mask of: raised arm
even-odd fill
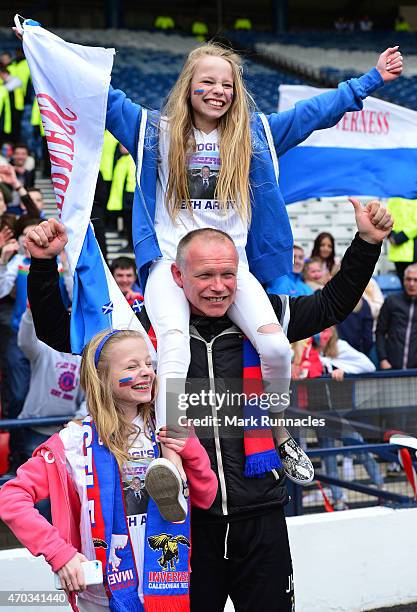
[[[140,122],[142,114],[142,109],[140,105],[134,103],[127,97],[125,93],[110,86],[108,96],[106,120],[106,129],[110,131],[113,136],[126,147],[134,160],[137,158],[137,148]]]
[[[64,226],[54,219],[50,219],[33,228],[27,236],[26,241],[27,248],[31,255],[31,263],[28,278],[28,299],[30,304],[37,337],[51,347],[60,352],[71,352],[70,337],[70,316],[63,305],[59,285],[59,277],[56,259],[57,255],[62,252],[67,241],[67,237]]]
[[[297,102],[292,109],[278,113],[274,113],[268,116],[269,121],[276,149],[279,156],[306,139],[313,131],[331,127],[337,124],[344,114],[349,111],[361,110],[363,106],[362,100],[371,94],[385,83],[400,77],[402,70],[402,57],[397,47],[391,47],[380,55],[376,67],[371,69],[368,73],[358,78],[354,78],[339,84],[338,88],[308,99]]]

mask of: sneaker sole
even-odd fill
[[[145,478],[145,485],[146,489],[156,504],[162,517],[169,522],[180,522],[186,519],[187,513],[180,501],[182,483],[172,470],[173,469],[160,463],[154,467],[147,470]]]

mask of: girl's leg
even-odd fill
[[[145,291],[146,310],[156,335],[158,362],[157,370],[158,378],[158,389],[155,408],[157,430],[168,421],[172,424],[177,423],[178,393],[185,393],[185,381],[187,376],[190,360],[189,320],[190,312],[189,304],[182,289],[176,285],[171,275],[171,261],[165,260],[158,260],[151,268]],[[175,452],[168,449],[163,449],[163,456],[173,461],[180,471],[182,477],[185,478],[180,457]]]
[[[261,285],[251,273],[245,264],[239,263],[236,298],[234,302],[228,311],[229,318],[241,329],[251,342],[259,354],[262,375],[265,391],[270,394],[270,411],[276,415],[283,412],[289,404],[289,388],[291,376],[291,350],[289,342],[280,325],[267,295]],[[284,426],[273,427],[273,434],[278,442],[280,456],[287,476],[293,481],[299,484],[305,484],[312,481],[314,474],[314,469],[308,457],[288,432]]]
[[[266,392],[282,395],[288,393],[291,374],[291,352],[290,345],[283,331],[266,293],[259,282],[250,272],[246,265],[239,263],[236,298],[228,312],[230,319],[241,329],[251,342],[259,354],[263,380]],[[275,413],[282,412],[289,403],[284,401],[271,406],[270,410]]]

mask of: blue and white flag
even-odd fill
[[[307,198],[344,195],[368,195],[380,197],[390,197],[399,196],[412,199],[417,198],[417,112],[374,98],[370,97],[364,100],[363,110],[346,113],[335,127],[314,132],[307,140],[280,157],[280,187],[287,204]],[[306,86],[281,85],[279,89],[279,111],[284,111],[293,107],[296,102],[320,94],[327,90]]]
[[[93,335],[106,328],[121,329],[135,329],[143,334],[148,342],[148,337],[117,285],[100,251],[90,220],[104,137],[107,99],[115,49],[82,46],[65,42],[33,21],[27,20],[21,25],[17,16],[15,22],[23,37],[23,47],[29,65],[47,142],[51,163],[51,175],[61,222],[65,225],[69,238],[66,250],[70,268],[74,277],[74,286],[71,322],[71,345],[73,353],[81,353],[85,345]]]

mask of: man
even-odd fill
[[[404,270],[411,264],[417,261],[417,200],[411,200],[397,197],[388,199],[387,208],[394,220],[393,230],[389,236],[388,251],[388,259],[394,263],[397,274],[403,286]]]
[[[146,490],[142,487],[141,478],[134,476],[130,482],[128,487],[124,489],[124,498],[127,516],[146,513],[149,499]]]
[[[144,297],[136,290],[137,286],[136,284],[137,280],[136,265],[134,260],[124,255],[113,260],[111,265],[110,270],[119,288],[131,306],[136,299],[142,302]]]
[[[206,165],[201,168],[201,174],[196,175],[192,180],[191,188],[192,192],[190,194],[193,199],[213,199],[216,185],[216,176],[211,176],[211,170],[209,166]]]
[[[376,327],[376,338],[377,352],[381,369],[405,369],[417,367],[417,309],[416,305],[417,291],[417,264],[412,264],[405,269],[404,276],[404,292],[393,294],[387,297],[381,309]]]
[[[20,183],[27,189],[34,186],[34,180],[35,176],[34,169],[28,170],[27,167],[27,163],[29,156],[29,150],[27,146],[22,143],[18,143],[14,148],[11,164],[14,166],[17,177]]]
[[[311,295],[313,291],[303,280],[302,273],[304,268],[305,254],[303,248],[297,245],[293,245],[293,270],[292,274],[283,276],[275,279],[269,283],[266,287],[267,292],[273,294],[283,294],[296,297],[302,295]]]
[[[291,612],[293,608],[292,565],[283,507],[287,500],[287,492],[280,474],[271,472],[264,478],[244,478],[244,446],[242,437],[220,437],[214,425],[199,439],[206,449],[219,480],[219,491],[210,510],[192,509],[191,612],[222,612],[229,594],[237,612],[249,610]],[[191,239],[186,236],[180,243],[176,263],[172,266],[173,279],[183,289],[191,308],[190,332],[191,362],[188,376],[192,385],[196,379],[205,379],[213,391],[221,380],[242,380],[243,348],[243,335],[225,315],[236,293],[238,257],[233,243],[228,235],[212,230],[197,230]],[[344,319],[359,300],[372,274],[380,253],[382,241],[392,229],[392,219],[378,202],[369,203],[363,210],[358,200],[352,200],[359,232],[343,258],[340,271],[329,282],[323,290],[312,295],[295,298],[271,295],[270,300],[290,342],[310,336]],[[58,290],[55,257],[65,242],[65,230],[56,220],[48,220],[31,233],[27,242],[33,258],[29,278],[29,296],[38,337],[58,350],[70,350],[69,317],[62,305]],[[216,416],[218,405],[198,406],[202,416]],[[150,325],[144,308],[139,317],[146,330]],[[235,409],[236,416],[244,414],[240,406]]]

